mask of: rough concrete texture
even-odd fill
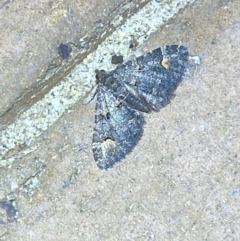
[[[66,43],[70,42],[75,43],[100,21],[104,21],[108,16],[111,11],[125,0],[112,0],[102,1],[100,5],[97,1],[88,0],[90,1],[46,1],[42,0],[38,1],[11,1],[7,0],[0,3],[0,26],[1,32],[0,41],[1,45],[0,62],[0,73],[1,85],[0,92],[1,96],[0,109],[0,116],[7,110],[29,89],[34,88],[38,80],[52,62],[58,55],[57,48],[60,43]]]
[[[15,161],[10,169],[2,168],[1,175],[5,176],[4,189],[0,190],[0,196],[15,199],[19,214],[18,222],[0,226],[0,240],[7,240],[210,240],[240,240],[240,210],[239,206],[240,170],[239,159],[240,133],[239,129],[240,121],[239,99],[240,91],[239,73],[240,39],[240,2],[236,0],[230,1],[217,0],[213,1],[196,2],[182,11],[164,27],[151,37],[144,47],[146,51],[168,44],[187,44],[192,55],[198,55],[201,59],[201,64],[197,67],[191,67],[183,83],[179,86],[172,102],[158,113],[147,115],[144,134],[138,145],[126,159],[107,172],[99,170],[93,160],[91,149],[94,113],[94,103],[87,105],[77,104],[62,116],[58,122],[36,140],[39,149],[23,158]],[[45,62],[37,64],[37,68],[43,68]],[[0,10],[7,16],[6,6]],[[61,30],[61,34],[68,36],[72,35]],[[16,66],[21,67],[21,61],[16,61]],[[35,4],[35,9],[39,9],[39,4]],[[23,74],[28,75],[26,69]],[[12,83],[13,89],[17,87]]]

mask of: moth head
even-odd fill
[[[108,88],[114,90],[112,91],[116,91],[121,84],[119,82],[111,73],[109,74],[105,72],[107,71],[101,70],[97,70],[95,71],[96,75],[97,84],[101,83],[102,84]]]
[[[102,70],[95,70],[95,75],[96,73],[95,78],[96,76],[97,85],[99,83],[103,83],[107,76],[106,71]]]

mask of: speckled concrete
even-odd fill
[[[0,190],[0,196],[15,199],[19,212],[18,222],[3,226],[0,230],[1,240],[178,240],[240,240],[239,195],[240,179],[239,150],[240,121],[239,100],[240,89],[239,54],[240,35],[239,26],[240,1],[220,1],[206,2],[201,5],[197,2],[181,11],[176,17],[154,34],[144,46],[144,50],[148,51],[162,45],[183,43],[188,46],[192,55],[198,55],[201,59],[201,65],[191,67],[184,81],[179,87],[171,104],[159,112],[146,116],[146,123],[143,137],[139,144],[127,158],[109,171],[100,171],[94,162],[91,151],[91,138],[94,122],[94,103],[87,105],[76,104],[62,115],[59,121],[51,127],[32,144],[39,148],[25,157],[14,162],[10,169],[2,168],[0,176],[4,175],[4,188]],[[39,184],[34,182],[38,176]]]
[[[0,40],[1,45],[0,60],[0,77],[1,81],[0,92],[1,96],[0,109],[0,116],[7,110],[29,89],[34,88],[48,67],[58,55],[57,48],[61,42],[65,43],[70,42],[77,42],[79,38],[85,36],[87,32],[101,21],[105,21],[111,11],[123,2],[123,0],[112,0],[102,1],[100,5],[95,1],[83,1],[79,0],[75,1],[50,1],[46,0],[34,1],[13,1],[5,0],[0,2],[0,27],[1,31]]]

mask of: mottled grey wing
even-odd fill
[[[99,85],[99,89],[97,95],[96,105],[95,122],[95,126],[93,136],[93,152],[94,158],[98,166],[102,169],[106,169],[111,167],[117,162],[124,158],[134,147],[142,136],[143,129],[144,119],[142,114],[128,107],[125,103],[121,103],[113,94],[111,90],[102,85]]]
[[[182,46],[174,45],[170,45],[172,46],[167,46],[156,49],[148,53],[133,60],[129,61],[115,69],[112,73],[113,77],[121,81],[127,86],[133,89],[138,92],[139,96],[143,97],[146,101],[151,109],[158,110],[167,104],[168,104],[171,99],[174,95],[174,91],[182,79],[184,74],[188,59],[188,51],[186,47]]]

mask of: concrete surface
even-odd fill
[[[0,240],[153,240],[240,240],[239,193],[240,184],[239,145],[239,134],[240,115],[239,106],[240,84],[239,79],[240,33],[239,29],[240,2],[236,0],[232,1],[212,1],[196,2],[183,10],[150,38],[144,45],[144,50],[148,51],[166,44],[184,44],[188,46],[192,55],[198,55],[201,59],[201,64],[196,67],[191,67],[183,83],[179,86],[172,102],[158,113],[146,115],[146,123],[143,138],[128,157],[109,171],[99,171],[93,159],[91,149],[91,140],[94,123],[94,102],[88,105],[76,104],[71,108],[51,127],[36,140],[38,149],[19,159],[10,166],[1,168],[1,181],[0,198],[14,199],[20,215],[16,222],[0,226]],[[6,83],[2,91],[7,93],[1,102],[3,109],[10,104],[18,94],[13,91],[21,84],[12,82],[9,92]],[[43,51],[39,56],[43,64],[36,62],[36,68],[44,69],[54,56],[44,57],[48,52]],[[74,39],[79,33],[71,32],[71,34],[59,29],[57,34]],[[2,74],[10,73],[14,76],[16,72],[9,71],[21,67],[21,61],[16,61],[8,72],[1,70]],[[0,11],[8,17],[9,9],[4,5]],[[52,41],[48,42],[49,33],[45,32],[46,44],[54,44]],[[41,13],[39,3],[32,8]],[[36,80],[40,71],[36,70],[32,80]],[[27,70],[23,69],[23,75],[29,76]],[[113,5],[119,5],[117,1],[112,1]],[[93,12],[99,13],[104,12],[100,9]],[[105,5],[106,11],[112,11]],[[9,7],[16,2],[9,2]],[[97,19],[98,14],[91,14]],[[92,18],[88,24],[94,23]]]
[[[124,1],[122,0],[114,1],[116,0],[102,1],[100,5],[95,1],[46,1],[42,0],[38,1],[12,1],[6,0],[0,3],[0,9],[1,13],[0,20],[1,37],[0,35],[1,47],[1,54],[0,63],[1,69],[0,73],[1,83],[0,94],[1,92],[0,116],[14,104],[27,90],[35,87],[41,76],[45,72],[48,67],[58,55],[57,48],[62,41],[64,43],[71,42],[75,43],[100,21],[106,21],[110,12]]]

